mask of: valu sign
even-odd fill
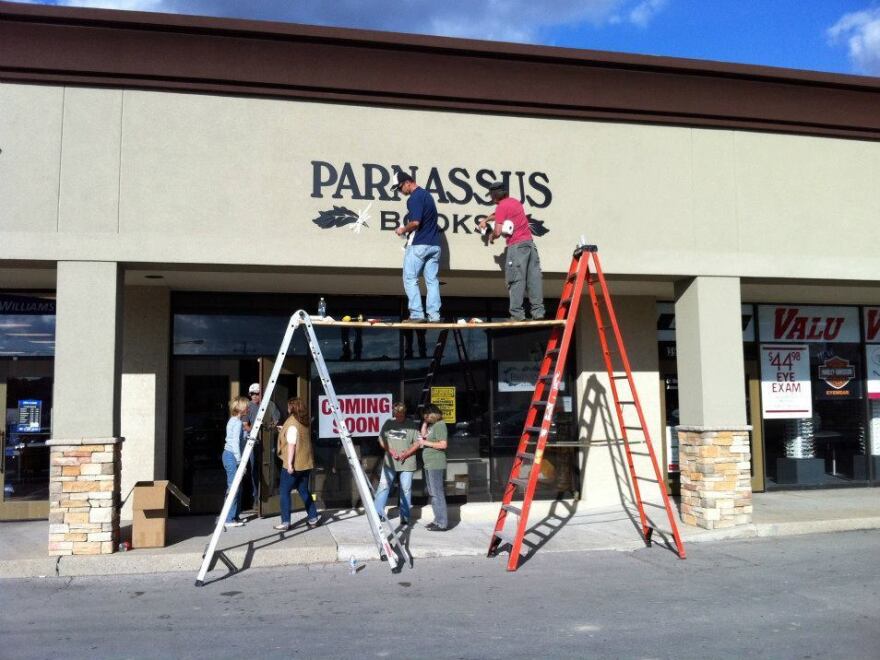
[[[759,309],[759,329],[761,341],[777,341],[836,343],[858,343],[860,339],[858,309],[853,307],[809,306],[803,305],[787,306],[761,305]]]
[[[380,231],[394,231],[402,222],[406,212],[403,197],[389,188],[396,183],[396,172],[403,171],[414,177],[419,185],[431,194],[438,206],[438,226],[447,234],[472,234],[477,232],[477,225],[491,210],[492,204],[487,191],[490,182],[500,181],[506,184],[511,196],[518,199],[526,206],[527,212],[549,208],[553,199],[549,177],[546,173],[538,171],[515,171],[460,167],[447,168],[391,165],[372,163],[333,162],[312,160],[312,198],[328,201],[328,208],[319,212],[312,222],[324,230],[347,226],[357,232],[370,225],[373,214],[378,213]],[[542,221],[530,214],[530,226],[535,236],[542,236],[549,231]]]
[[[337,396],[344,421],[351,437],[378,436],[383,424],[392,417],[392,394],[347,395]],[[339,438],[339,429],[328,398],[324,396],[319,396],[319,438]]]

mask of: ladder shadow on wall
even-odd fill
[[[636,500],[630,479],[625,452],[624,441],[618,429],[614,409],[610,402],[608,390],[594,373],[589,377],[584,394],[580,417],[583,431],[584,443],[581,462],[579,467],[582,480],[586,479],[587,462],[591,453],[604,445],[607,449],[622,510],[632,525],[637,536],[643,536]],[[666,523],[665,510],[662,504],[646,500],[645,485],[656,491],[658,485],[656,479],[639,476],[642,500],[649,526],[653,528],[654,541],[677,555],[677,550],[670,532],[659,527],[657,521],[662,519]],[[656,519],[652,514],[651,509],[656,509],[658,514]],[[634,440],[630,439],[630,444],[633,451]]]

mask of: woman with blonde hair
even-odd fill
[[[422,449],[423,469],[425,476],[425,480],[434,515],[434,521],[426,526],[427,531],[446,531],[448,527],[448,519],[445,495],[445,479],[447,463],[446,452],[448,444],[448,431],[442,415],[442,411],[434,404],[427,404],[423,409],[423,421],[419,437],[419,445]]]
[[[314,466],[308,405],[302,398],[289,398],[288,403],[288,418],[283,425],[278,435],[277,454],[283,464],[280,479],[280,491],[281,523],[273,528],[280,531],[287,531],[291,525],[291,490],[296,489],[305,505],[308,517],[307,522],[310,528],[321,524],[315,503],[309,489],[310,474]]]
[[[230,417],[226,426],[226,435],[224,449],[222,455],[222,461],[227,477],[227,495],[232,486],[237,469],[241,459],[241,454],[247,438],[243,423],[248,411],[248,400],[244,397],[236,397],[229,402],[229,409]],[[238,518],[239,510],[239,494],[237,490],[226,519],[224,527],[240,527],[245,523]]]

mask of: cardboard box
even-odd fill
[[[136,483],[133,489],[133,505],[132,548],[141,548],[164,547],[166,542],[166,527],[168,515],[168,494],[170,493],[185,506],[189,508],[189,499],[175,486],[165,479],[155,481],[141,481]]]

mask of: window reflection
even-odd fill
[[[404,400],[414,420],[421,401],[432,401],[444,409],[449,435],[446,493],[451,504],[501,499],[533,391],[538,362],[544,355],[549,329],[500,332],[470,328],[443,333],[436,329],[393,331],[386,329],[315,325],[315,332],[337,395],[390,394],[393,400]],[[233,358],[242,366],[239,380],[243,387],[257,375],[243,372],[251,357],[275,356],[293,309],[316,307],[318,298],[256,297],[197,296],[189,294],[174,307],[174,355],[215,356],[201,367],[207,376],[209,365]],[[351,476],[351,470],[338,438],[319,438],[319,397],[325,394],[314,364],[310,364],[310,387],[316,467],[311,488],[323,506],[347,508],[357,504],[358,495]],[[571,373],[568,369],[536,497],[545,498],[578,491],[577,454],[574,435]],[[340,321],[344,316],[399,321],[406,313],[404,299],[395,297],[325,297],[329,315]],[[447,318],[507,318],[507,300],[446,299],[443,312]],[[376,484],[381,453],[375,436],[354,439],[361,465]],[[414,504],[424,504],[427,498],[420,469],[413,484]],[[297,332],[292,354],[310,356],[304,334]],[[194,426],[194,411],[186,410],[187,427]],[[218,451],[210,455],[221,475]],[[440,358],[432,371],[430,367],[436,354]]]

